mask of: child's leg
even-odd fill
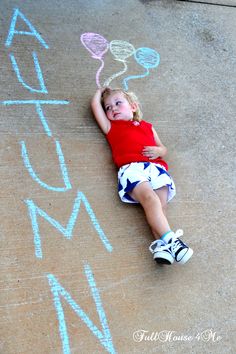
[[[147,221],[151,228],[156,239],[160,238],[163,235],[170,231],[170,227],[162,207],[166,204],[167,193],[167,189],[163,188],[155,192],[150,185],[149,182],[142,182],[134,188],[130,194],[132,198],[138,201],[142,206],[144,210],[146,215]]]
[[[168,192],[168,188],[169,187],[165,186],[153,191],[158,195],[158,196],[161,202],[163,212],[166,217],[167,213],[167,202]]]

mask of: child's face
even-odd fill
[[[122,92],[115,92],[105,98],[104,103],[104,107],[106,115],[108,119],[113,121],[116,120],[130,120],[133,118],[133,114],[136,110],[138,106],[134,103],[130,104]]]

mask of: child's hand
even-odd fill
[[[99,97],[101,97],[104,91],[104,88],[98,88],[96,91],[95,95]]]
[[[98,88],[95,93],[94,95],[94,99],[98,101],[101,101],[102,96],[104,92],[104,91],[108,89],[108,87],[100,87],[102,88]]]
[[[154,146],[145,146],[142,152],[143,156],[144,156],[150,159],[151,160],[157,159],[159,157],[163,156],[163,149],[162,147]]]
[[[96,102],[100,103],[101,101],[102,95],[106,88],[104,87],[102,88],[98,88],[95,93],[92,99],[92,102]]]
[[[108,87],[106,87],[102,87],[98,89],[101,93],[102,95],[103,93],[107,88]]]
[[[102,87],[100,88],[101,92],[101,97],[106,90],[108,94],[111,92],[111,88],[107,86]]]

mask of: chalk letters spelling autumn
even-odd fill
[[[101,323],[102,330],[98,329],[83,309],[73,299],[69,293],[59,282],[53,274],[46,275],[52,293],[55,309],[57,314],[59,331],[62,344],[63,353],[69,354],[71,352],[66,322],[61,300],[63,298],[76,314],[86,325],[104,348],[108,352],[113,354],[115,351],[106,316],[91,267],[85,263],[84,266],[84,272],[88,282],[93,300]],[[73,229],[79,213],[81,202],[83,203],[93,226],[107,251],[112,253],[112,246],[104,233],[86,196],[82,191],[77,191],[72,211],[67,224],[65,227],[39,207],[33,200],[25,200],[32,226],[35,250],[35,256],[39,259],[43,259],[43,253],[38,220],[39,216],[48,222],[67,239],[71,239],[73,235]],[[32,157],[30,160],[25,141],[20,141],[21,153],[24,165],[32,179],[42,187],[50,192],[65,193],[72,188],[64,156],[62,150],[60,142],[54,139],[43,110],[45,105],[67,105],[70,103],[66,100],[12,100],[2,101],[0,104],[6,107],[12,106],[33,105],[43,127],[45,134],[54,141],[62,178],[63,182],[63,186],[52,186],[41,180],[35,171],[32,165]],[[7,38],[5,44],[5,48],[11,48],[13,41],[17,40],[19,45],[22,36],[32,36],[44,49],[49,49],[49,46],[29,20],[20,10],[16,8],[13,13]],[[34,88],[27,84],[22,76],[16,56],[10,51],[9,56],[14,71],[19,82],[25,89],[32,93],[39,93],[47,95],[48,91],[45,84],[37,53],[34,51],[32,55],[36,76],[39,84],[39,88]],[[29,31],[21,30],[17,29],[20,23],[24,22],[24,28],[27,27]]]

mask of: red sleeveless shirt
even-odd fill
[[[111,121],[111,127],[106,137],[111,147],[113,160],[117,167],[119,168],[124,165],[133,162],[149,162],[161,164],[163,166],[168,170],[168,166],[166,162],[160,157],[151,161],[148,157],[142,155],[143,148],[146,146],[156,146],[156,144],[153,133],[152,128],[152,124],[142,120],[141,122],[120,120],[116,121]]]

